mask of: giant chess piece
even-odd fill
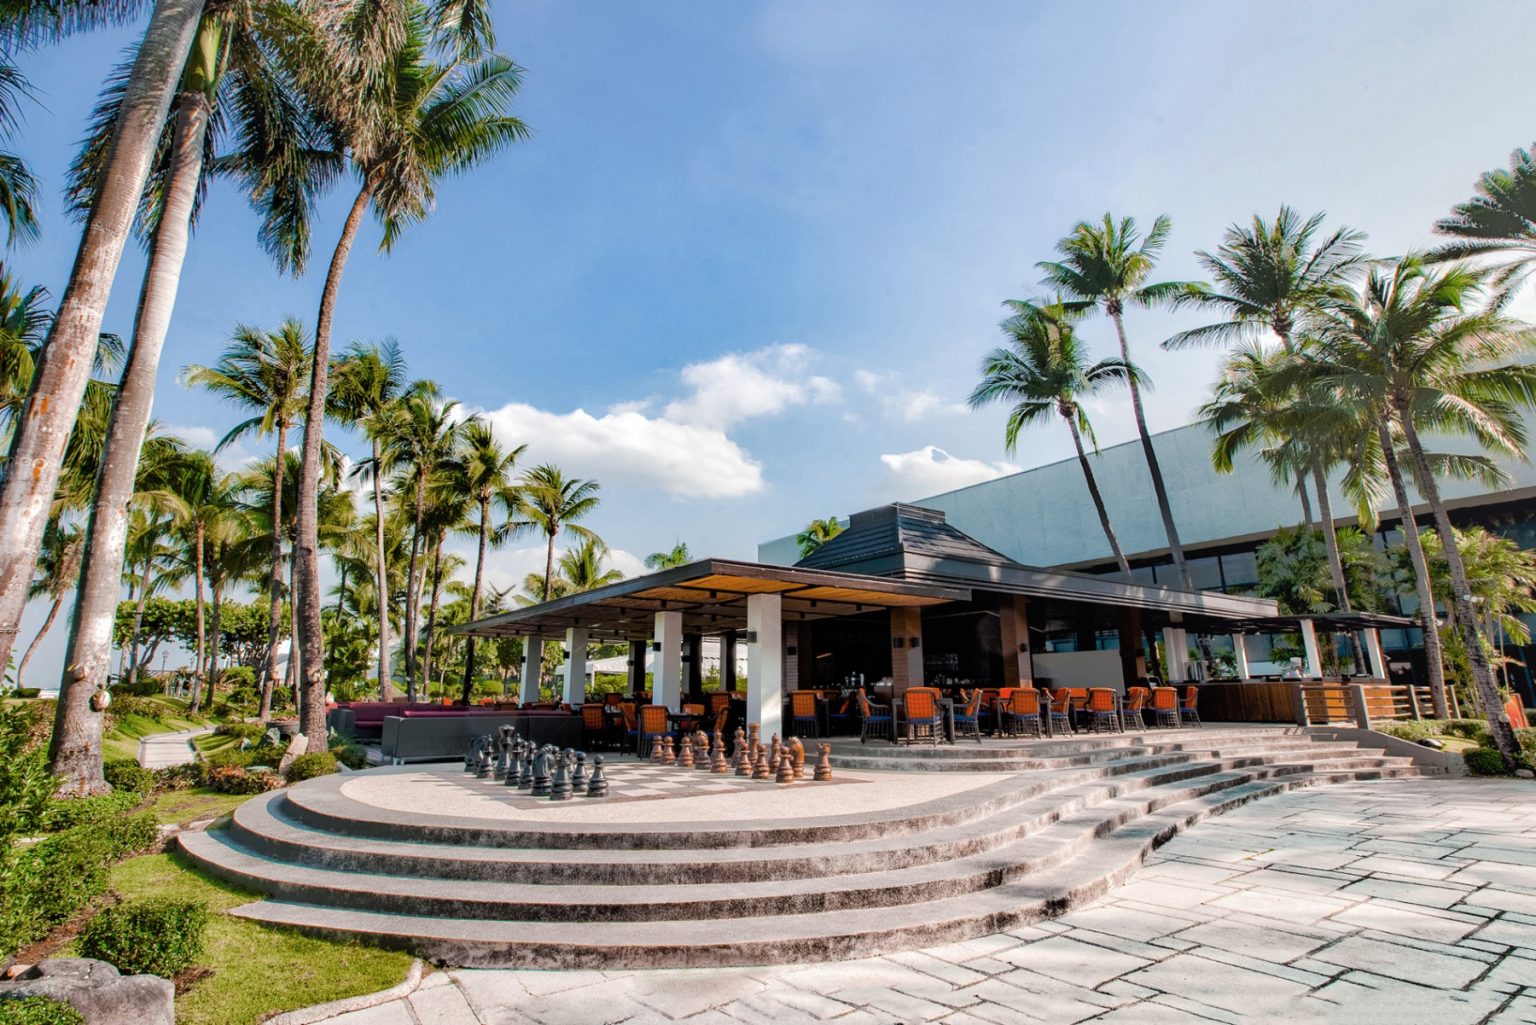
[[[665,738],[659,734],[653,737],[653,745],[650,754],[650,760],[654,763],[659,764],[663,763],[665,746]]]
[[[587,785],[587,776],[585,764],[587,755],[583,752],[576,752],[574,756],[575,762],[574,769],[571,779],[571,783],[574,790],[579,791]]]
[[[535,760],[537,752],[536,746],[529,739],[524,745],[522,767],[517,786],[521,789],[531,789],[533,785],[535,769]]]
[[[553,748],[546,744],[535,753],[531,796],[538,797],[548,797],[551,793],[551,760]]]
[[[552,786],[550,792],[550,799],[554,801],[570,800],[573,795],[573,787],[570,775],[570,771],[574,758],[574,751],[570,749],[554,752],[554,773]]]
[[[478,738],[471,737],[466,745],[464,757],[464,771],[468,773],[473,771],[474,765],[473,765],[477,747]]]
[[[723,738],[719,730],[715,730],[713,738],[714,748],[711,763],[711,774],[729,774],[732,768],[726,758]]]
[[[710,745],[707,733],[701,729],[695,735],[694,744],[696,752],[696,766],[703,771],[709,771],[711,764]]]
[[[510,755],[504,778],[504,785],[508,787],[517,788],[520,784],[521,775],[523,770],[525,743],[523,739],[514,735],[510,747]]]
[[[774,734],[771,739],[771,744],[769,758],[769,768],[773,773],[777,773],[782,754],[781,743],[777,734]]]
[[[488,734],[481,738],[481,749],[476,768],[476,776],[481,779],[490,777],[494,764],[494,760],[491,753],[493,741]]]
[[[760,732],[761,728],[759,723],[748,723],[748,742],[751,762],[755,765],[757,760],[759,748],[761,747]]]
[[[493,771],[493,778],[504,781],[508,768],[510,755],[512,726],[503,724],[498,731],[497,747],[498,753],[497,758]]]
[[[781,753],[775,776],[776,782],[780,784],[790,784],[794,778],[793,761],[790,749],[786,746]]]
[[[804,778],[805,751],[804,745],[798,736],[790,739],[789,745],[792,761],[793,779],[800,780]]]
[[[677,756],[674,750],[674,738],[668,736],[663,738],[664,742],[662,753],[661,764],[667,766],[671,766],[677,763]]]
[[[750,763],[747,756],[747,747],[744,730],[739,727],[735,730],[733,753],[735,770],[737,775],[750,775]]]
[[[608,791],[608,782],[604,770],[604,757],[599,755],[594,757],[594,766],[587,787],[585,796],[590,798],[606,796]]]
[[[691,736],[686,735],[681,738],[681,753],[677,763],[679,768],[690,769],[695,766],[695,745]]]
[[[769,752],[766,746],[758,745],[753,777],[754,779],[767,781],[773,779],[773,772],[770,766]]]
[[[831,747],[830,743],[823,742],[818,744],[818,759],[814,771],[814,781],[830,781],[832,777],[832,767],[830,759]]]

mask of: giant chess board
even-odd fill
[[[605,755],[604,771],[609,784],[608,795],[598,800],[608,803],[619,801],[649,801],[707,795],[834,786],[859,780],[835,778],[831,781],[815,782],[810,777],[810,765],[806,766],[805,777],[788,785],[733,775],[719,775],[704,770],[630,760],[609,761]],[[526,789],[505,786],[504,781],[489,778],[481,779],[470,773],[460,772],[445,777],[477,795],[505,802],[514,807],[546,806],[551,803],[549,797],[532,797]],[[579,791],[570,801],[587,800]]]

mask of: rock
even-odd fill
[[[0,981],[0,999],[27,997],[45,997],[68,1003],[82,1015],[88,1025],[174,1025],[174,985],[168,980],[149,975],[122,976],[115,967],[103,961],[81,958],[54,958],[29,968],[12,980]]]
[[[306,752],[307,746],[307,740],[303,734],[295,734],[290,741],[286,750],[277,767],[277,772],[281,775],[286,775],[288,769],[295,759]]]
[[[1418,745],[1437,750],[1442,750],[1445,746],[1442,740],[1434,738],[1423,738],[1418,741]]]
[[[1536,779],[1536,772],[1530,769],[1522,768],[1515,770],[1514,775],[1519,778],[1526,779]]]

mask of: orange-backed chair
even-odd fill
[[[637,733],[637,755],[642,758],[647,757],[656,738],[671,736],[671,730],[668,718],[669,709],[665,706],[648,704],[639,708],[639,727]]]
[[[713,732],[721,734],[723,739],[726,727],[730,711],[727,703],[715,710],[712,728]]]
[[[623,695],[616,692],[611,692],[604,695],[604,703],[609,706],[619,706],[623,700]]]
[[[983,704],[983,691],[978,688],[971,691],[963,707],[954,713],[954,726],[957,739],[962,732],[970,732],[979,744],[981,740],[981,711]]]
[[[681,729],[691,732],[697,730],[706,713],[704,703],[684,703],[681,707],[682,714],[686,716],[695,716],[699,718],[682,721],[679,725]]]
[[[722,709],[728,709],[730,701],[730,693],[717,692],[708,695],[708,707],[711,713],[717,713]]]
[[[938,703],[939,693],[936,688],[914,687],[908,689],[903,696],[905,704],[905,740],[909,744],[921,738],[936,745],[939,739],[939,730],[942,723],[942,713]]]
[[[1176,728],[1179,724],[1178,691],[1173,687],[1153,687],[1152,692],[1152,706],[1155,724],[1159,727],[1165,727]]]
[[[862,721],[861,726],[861,745],[871,737],[884,738],[894,742],[893,719],[890,707],[885,705],[876,705],[871,703],[861,687],[856,694]]]
[[[791,718],[789,732],[791,736],[802,736],[817,737],[821,736],[817,704],[819,692],[807,690],[797,690],[790,693]]]
[[[1105,729],[1123,733],[1124,727],[1120,719],[1116,691],[1111,688],[1089,688],[1088,693],[1087,710],[1090,729],[1095,732]]]
[[[1126,704],[1124,715],[1127,728],[1143,728],[1145,724],[1142,712],[1148,705],[1150,700],[1150,691],[1147,687],[1133,686],[1127,689]]]
[[[1197,709],[1198,693],[1198,687],[1192,685],[1186,687],[1183,701],[1180,707],[1180,722],[1184,725],[1193,725],[1197,727],[1203,726]]]
[[[608,727],[607,719],[602,706],[588,703],[581,707],[583,741],[590,749],[600,745],[606,748],[611,738],[611,733]]]
[[[1071,692],[1064,688],[1051,692],[1050,710],[1051,722],[1051,730],[1054,735],[1058,727],[1067,734],[1071,734],[1073,730],[1072,717],[1072,703]]]
[[[1004,708],[1002,716],[1005,732],[1009,735],[1022,735],[1026,730],[1032,731],[1036,737],[1042,736],[1042,722],[1040,714],[1039,693],[1031,686],[1012,689],[1008,705]]]

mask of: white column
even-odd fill
[[[1374,628],[1369,628],[1363,631],[1365,642],[1365,648],[1372,677],[1385,681],[1389,680],[1388,668],[1384,656],[1379,631]]]
[[[664,611],[655,613],[654,641],[660,646],[653,661],[653,703],[664,706],[675,712],[681,712],[682,660],[682,613],[678,611]]]
[[[1187,636],[1183,628],[1170,626],[1163,629],[1166,678],[1164,682],[1171,685],[1183,682],[1188,676],[1188,645]]]
[[[565,674],[564,701],[572,705],[582,704],[586,699],[585,690],[587,671],[587,654],[588,628],[573,627],[567,629],[565,638],[568,654],[564,669]]]
[[[1251,673],[1244,634],[1232,634],[1231,638],[1234,649],[1237,676],[1241,680],[1251,679]]]
[[[543,647],[543,639],[540,635],[524,638],[525,650],[522,675],[520,682],[520,703],[526,705],[539,700],[539,677],[541,670]]]
[[[775,734],[782,734],[783,660],[782,597],[776,594],[754,594],[747,597],[748,660],[748,689],[745,715],[748,722],[760,723],[763,741]]]
[[[1300,627],[1305,653],[1305,662],[1304,671],[1307,678],[1319,680],[1322,676],[1322,666],[1314,622],[1309,619],[1301,619]]]

